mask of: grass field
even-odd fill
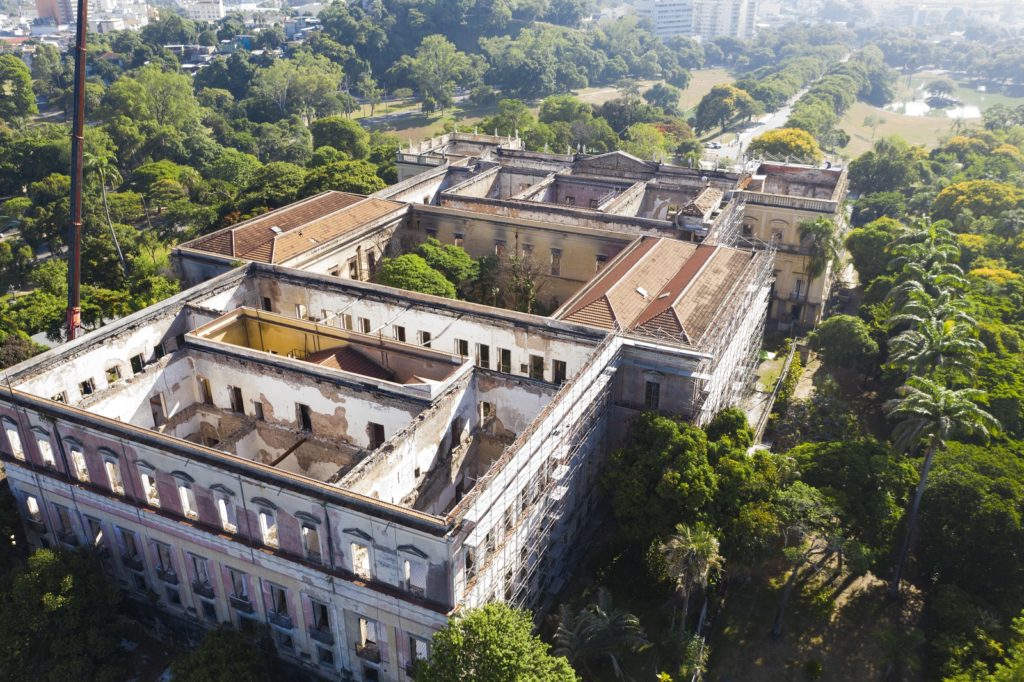
[[[947,117],[927,116],[909,116],[887,111],[858,101],[851,108],[841,121],[839,127],[851,136],[851,142],[841,151],[848,157],[855,158],[872,147],[874,139],[892,136],[898,136],[913,144],[929,147],[937,146],[942,138],[950,134],[956,121]],[[864,123],[867,116],[881,117],[885,121],[874,131]]]
[[[386,125],[380,124],[375,128],[393,132],[405,142],[410,140],[418,141],[440,133],[447,122],[457,122],[460,127],[471,127],[493,112],[493,108],[465,108],[458,106],[442,115],[437,112],[430,114],[416,114],[404,117]],[[693,71],[690,86],[680,96],[680,109],[686,112],[695,107],[713,86],[718,84],[732,82],[731,76],[723,68]],[[590,103],[599,105],[621,95],[616,88],[610,86],[581,89],[575,93],[579,98]],[[654,85],[658,81],[640,81],[639,85],[642,92]],[[539,102],[534,102],[531,109],[535,115],[539,108]],[[383,111],[382,107],[378,107],[376,113],[378,117]],[[403,111],[415,110],[415,106],[411,107],[406,106]]]
[[[953,131],[955,122],[942,111],[934,111],[924,116],[911,116],[884,110],[858,101],[843,118],[839,127],[851,135],[850,144],[842,150],[845,155],[854,158],[871,148],[874,139],[896,135],[913,144],[934,147]],[[1024,97],[1014,97],[999,93],[981,92],[960,82],[954,95],[967,106],[974,106],[983,111],[989,107],[1000,103],[1015,107],[1024,104]],[[935,71],[922,71],[908,78],[901,78],[898,101],[919,100],[924,98],[923,87],[943,74]],[[882,117],[885,121],[874,131],[864,123],[868,116]],[[968,124],[976,123],[981,119],[969,118],[963,121]]]

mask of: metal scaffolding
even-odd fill
[[[476,490],[456,507],[450,515],[472,526],[463,547],[463,582],[457,602],[469,608],[497,599],[541,614],[561,587],[561,580],[577,557],[572,550],[586,524],[585,510],[594,504],[594,489],[599,466],[604,454],[607,409],[622,342],[620,335],[614,333],[607,336],[572,380],[566,383],[529,429],[520,435],[479,483]]]

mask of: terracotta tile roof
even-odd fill
[[[698,217],[703,217],[719,205],[724,194],[722,190],[711,187],[704,187],[696,197],[683,207],[681,212],[686,215]]]
[[[275,236],[269,262],[282,263],[313,248],[359,228],[372,221],[404,208],[406,204],[374,198],[366,198],[359,202],[322,218],[313,221],[298,228]]]
[[[371,360],[358,350],[348,345],[311,353],[307,358],[308,361],[331,369],[336,369],[382,380],[394,381],[393,373]]]
[[[363,196],[344,192],[328,191],[264,214],[230,227],[199,238],[182,245],[186,247],[232,257],[269,262],[270,244],[278,234],[283,234],[346,208],[364,200]]]
[[[695,244],[675,240],[644,237],[639,244],[611,267],[597,280],[592,285],[586,295],[563,316],[567,320],[588,324],[605,323],[596,325],[611,329],[616,321],[620,328],[628,328],[644,312],[654,299],[655,295],[697,248]]]
[[[711,325],[721,305],[730,296],[753,257],[752,253],[728,247],[695,244],[671,239],[644,238],[590,284],[579,300],[560,317],[566,320],[607,329],[621,328],[678,339],[687,344],[697,344]]]

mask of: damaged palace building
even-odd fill
[[[643,161],[621,153],[568,156],[524,152],[515,139],[453,134],[398,156],[405,180],[369,198],[329,191],[184,244],[173,254],[187,291],[9,369],[0,392],[0,454],[32,545],[93,545],[127,594],[196,629],[225,622],[245,631],[266,623],[282,658],[330,679],[405,680],[415,660],[429,655],[429,637],[453,615],[494,599],[543,611],[562,587],[598,514],[595,483],[602,460],[634,415],[645,409],[684,415],[701,424],[747,390],[770,304],[784,307],[771,318],[792,320],[789,293],[772,292],[773,277],[794,277],[801,253],[778,274],[780,251],[801,213],[838,215],[843,173],[777,165],[746,173],[699,171]],[[381,259],[409,250],[429,237],[464,247],[473,256],[517,254],[536,265],[542,316],[394,289],[369,282]],[[815,198],[771,194],[782,185],[815,189]]]

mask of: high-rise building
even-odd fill
[[[691,35],[705,39],[711,39],[719,37],[747,38],[753,35],[756,15],[756,0],[693,0],[693,12],[691,22]]]
[[[51,19],[58,24],[70,24],[74,22],[75,18],[75,14],[70,0],[36,0],[37,14],[40,19]]]
[[[658,37],[665,38],[691,35],[693,7],[695,0],[644,0],[636,6],[638,15],[650,21],[653,34]]]
[[[756,0],[644,0],[636,6],[638,15],[650,21],[653,34],[659,37],[689,36],[707,39],[722,37],[746,38],[753,35],[756,15]]]

